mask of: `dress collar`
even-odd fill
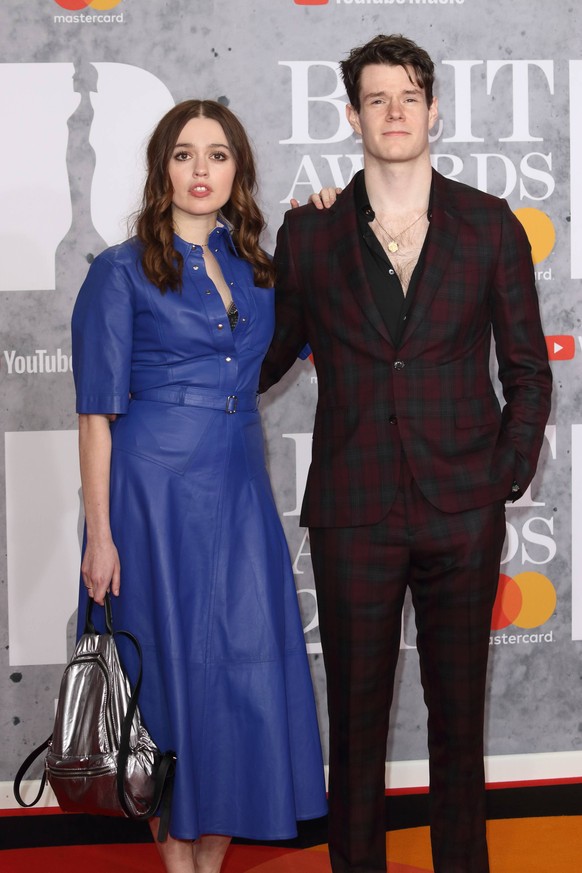
[[[240,257],[233,241],[230,228],[225,224],[218,222],[210,234],[208,240],[208,245],[213,249],[217,249],[221,247],[227,246],[236,257]],[[177,251],[185,258],[195,249],[200,249],[200,246],[195,246],[181,238],[178,234],[174,233],[174,244]]]

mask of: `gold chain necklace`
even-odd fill
[[[397,241],[404,233],[415,225],[429,210],[427,209],[418,216],[411,224],[406,227],[395,236],[388,230],[383,227],[375,215],[375,220],[385,236],[389,241],[387,247],[390,253],[396,253],[399,249],[399,245]]]

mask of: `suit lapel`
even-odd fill
[[[332,223],[330,237],[333,250],[336,254],[341,285],[353,296],[366,317],[386,341],[393,345],[389,331],[377,306],[366,273],[362,255],[359,228],[354,203],[353,180],[330,210]]]
[[[428,243],[421,274],[418,280],[411,309],[400,345],[407,341],[418,326],[430,318],[430,308],[443,279],[456,244],[460,221],[459,215],[451,205],[455,199],[454,183],[433,171],[433,191],[432,214]],[[390,345],[394,344],[383,318],[377,307],[366,273],[362,256],[356,212],[354,206],[353,180],[330,210],[330,241],[337,260],[341,286],[350,293],[372,325]]]
[[[458,183],[448,181],[439,174],[433,171],[433,192],[432,215],[426,251],[421,273],[417,283],[409,317],[402,338],[402,343],[408,340],[416,328],[430,317],[429,311],[435,295],[440,287],[456,243],[460,220],[455,210],[448,205],[454,200],[454,189],[450,191],[450,186]]]

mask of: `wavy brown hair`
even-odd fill
[[[192,119],[202,117],[216,120],[223,129],[236,166],[236,171],[230,198],[221,210],[221,215],[231,227],[233,240],[240,255],[253,266],[255,285],[268,288],[274,283],[274,271],[271,261],[260,245],[260,236],[265,226],[264,218],[254,198],[256,190],[256,170],[251,146],[242,124],[230,110],[218,102],[210,100],[188,100],[178,104],[161,119],[150,138],[147,149],[147,174],[141,206],[134,220],[135,233],[144,246],[142,264],[146,277],[164,293],[168,290],[179,291],[182,286],[183,258],[174,246],[172,212],[173,189],[168,171],[169,163],[183,127]]]

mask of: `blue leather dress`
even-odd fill
[[[311,680],[289,554],[266,472],[261,424],[256,401],[259,370],[273,331],[273,290],[254,287],[251,266],[237,256],[226,228],[217,226],[209,241],[238,308],[238,322],[232,330],[220,296],[206,273],[201,250],[176,237],[175,245],[184,257],[183,291],[163,294],[142,275],[139,243],[132,239],[97,256],[80,291],[72,318],[74,370],[78,413],[117,413],[112,432],[110,517],[113,534],[121,559],[121,593],[114,603],[114,626],[134,632],[144,651],[144,680],[139,704],[147,727],[160,748],[176,750],[177,768],[170,832],[175,838],[192,839],[206,832],[258,839],[285,839],[296,834],[296,820],[318,817],[326,812],[321,752]],[[81,584],[79,617],[81,632],[87,593]]]

